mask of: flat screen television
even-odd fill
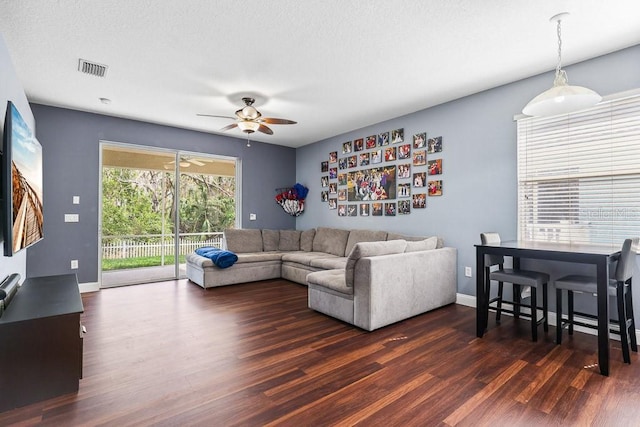
[[[3,138],[1,170],[2,222],[2,229],[4,241],[4,255],[9,256],[43,239],[43,224],[42,189],[43,185],[42,162],[42,148],[29,127],[25,122],[14,104],[9,100],[7,104]]]

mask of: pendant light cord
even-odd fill
[[[554,86],[568,85],[568,78],[566,72],[561,68],[562,64],[562,46],[561,29],[561,25],[562,19],[557,19],[557,27],[558,49],[558,61],[556,69],[554,82]]]

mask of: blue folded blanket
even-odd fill
[[[238,259],[237,255],[233,252],[213,247],[203,247],[195,250],[196,254],[211,259],[216,266],[220,268],[227,268],[233,265]]]

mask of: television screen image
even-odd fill
[[[9,101],[5,121],[2,158],[2,186],[3,210],[4,254],[8,256],[35,243],[43,238],[43,213],[42,202],[43,198],[42,157],[42,147],[33,134],[13,103]]]

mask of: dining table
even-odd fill
[[[489,299],[489,289],[490,283],[485,283],[485,255],[499,255],[512,257],[514,270],[520,268],[520,259],[531,259],[595,265],[597,282],[597,327],[598,349],[598,364],[601,375],[609,376],[609,360],[610,356],[609,341],[609,296],[608,292],[610,265],[619,258],[621,247],[605,244],[584,244],[516,240],[490,244],[476,244],[476,334],[480,339],[488,327]]]

